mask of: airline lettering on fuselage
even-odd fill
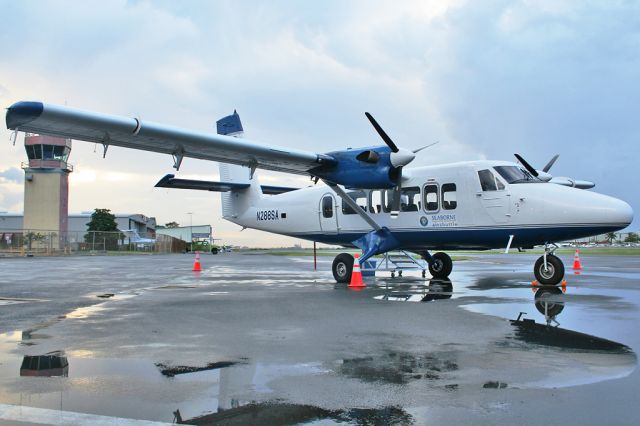
[[[454,214],[439,214],[437,215],[431,216],[430,222],[431,226],[438,227],[453,227],[457,226],[456,215]]]
[[[260,211],[257,211],[257,220],[259,221],[274,220],[279,220],[280,216],[278,210],[264,210]]]

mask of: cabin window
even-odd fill
[[[381,190],[375,190],[370,192],[370,198],[369,211],[372,213],[381,213],[384,207],[386,207],[384,202],[385,198],[384,195],[385,191]],[[383,211],[387,211],[386,209]]]
[[[442,202],[443,209],[447,210],[451,210],[456,209],[457,205],[456,184],[454,183],[447,183],[443,184],[441,188]]]
[[[331,196],[325,196],[322,200],[322,214],[324,218],[329,218],[333,217],[333,197]]]
[[[424,204],[427,211],[433,212],[439,210],[438,201],[438,184],[427,184],[424,188]]]
[[[481,185],[483,191],[489,191],[504,190],[505,186],[500,179],[499,179],[489,170],[479,170],[478,173]]]
[[[368,198],[366,192],[362,191],[355,191],[347,193],[358,205],[362,210],[366,211],[368,202]],[[343,199],[342,204],[342,213],[346,215],[351,214],[358,214],[346,204]]]
[[[409,212],[418,211],[420,208],[420,187],[408,187],[406,188],[402,188],[401,193],[401,199],[400,210],[404,212]]]

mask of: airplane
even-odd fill
[[[137,230],[133,229],[129,229],[127,230],[118,230],[122,233],[128,238],[129,242],[135,244],[145,246],[152,245],[156,243],[156,239],[148,238],[142,238],[139,234]]]
[[[155,185],[159,187],[205,190],[222,192],[222,217],[241,226],[322,243],[358,248],[363,252],[358,261],[362,266],[370,257],[400,249],[419,254],[427,262],[429,271],[434,278],[446,278],[452,272],[452,259],[443,251],[523,248],[544,245],[544,253],[534,264],[534,275],[541,284],[558,285],[564,277],[564,264],[554,253],[558,242],[577,239],[623,229],[633,221],[633,209],[624,201],[588,190],[595,185],[591,182],[552,176],[549,171],[557,156],[539,171],[516,153],[519,163],[504,161],[470,161],[404,169],[424,147],[413,150],[398,147],[370,113],[364,113],[385,144],[321,153],[253,142],[243,138],[244,131],[237,111],[217,122],[218,134],[194,131],[127,117],[110,115],[39,102],[23,101],[10,106],[6,114],[6,128],[19,132],[37,133],[102,144],[105,155],[110,145],[169,154],[173,157],[173,167],[178,171],[185,157],[219,162],[221,182],[180,179],[168,174]],[[320,181],[326,184],[297,188],[260,185],[255,173],[257,168],[308,176],[315,185]],[[349,253],[341,253],[333,260],[332,273],[337,282],[349,283],[354,259]]]

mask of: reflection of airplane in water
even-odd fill
[[[601,351],[622,352],[633,352],[628,346],[606,339],[562,328],[556,318],[564,310],[565,304],[563,299],[564,291],[554,286],[541,286],[535,291],[534,302],[536,308],[545,318],[547,324],[540,324],[531,319],[522,319],[523,313],[521,312],[517,319],[510,321],[516,330],[516,339],[539,345],[560,347],[562,348]]]
[[[534,305],[537,311],[545,317],[545,324],[536,323],[534,319],[521,318],[526,314],[522,311],[516,320],[510,320],[516,331],[516,339],[535,344],[564,348],[603,351],[614,351],[631,352],[630,348],[622,344],[602,338],[566,329],[560,327],[557,318],[563,311],[565,307],[564,295],[567,290],[565,286],[561,287],[537,285],[534,289]],[[384,294],[374,297],[379,300],[414,302],[429,302],[437,300],[450,299],[453,294],[453,282],[448,279],[432,279],[427,281],[427,285],[412,283],[386,288]]]
[[[63,352],[55,351],[44,355],[32,356],[25,355],[20,369],[20,376],[43,377],[50,377],[57,376],[68,377],[69,362]]]

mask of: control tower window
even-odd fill
[[[42,145],[26,145],[25,147],[27,154],[28,158],[31,160],[35,159],[39,159],[42,157],[41,146]]]

